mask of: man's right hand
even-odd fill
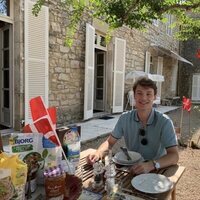
[[[94,163],[100,159],[100,156],[98,152],[97,151],[93,153],[88,155],[86,158],[87,164],[93,165]]]
[[[100,159],[102,159],[103,156],[104,158],[106,151],[108,151],[116,142],[118,140],[111,135],[110,134],[106,141],[102,143],[98,149],[98,150],[95,151],[90,153],[86,158],[87,163],[93,165],[94,163]]]

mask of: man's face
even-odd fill
[[[156,94],[155,96],[154,91],[152,88],[146,87],[145,87],[138,85],[136,88],[136,90],[134,94],[134,98],[135,98],[136,105],[135,105],[138,110],[150,110],[152,108],[153,102],[156,98]]]

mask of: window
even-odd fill
[[[106,50],[106,39],[104,35],[103,37],[103,35],[99,33],[95,33],[95,48],[97,48],[102,50]]]
[[[166,34],[170,36],[172,35],[172,26],[171,28],[172,24],[172,15],[168,14],[167,13],[166,19],[167,17],[166,30]]]
[[[13,7],[14,1],[12,0],[0,0],[0,21],[8,22],[9,23],[13,23]]]
[[[197,101],[199,101],[200,99],[200,74],[193,74],[192,85],[192,100]]]
[[[176,91],[177,85],[177,80],[178,66],[178,60],[173,59],[172,65],[172,69],[171,84],[171,91]]]
[[[6,16],[10,16],[9,7],[9,0],[0,0],[0,15]]]
[[[153,74],[157,74],[157,67],[154,63],[153,61],[153,57],[151,55],[150,57],[150,68],[149,73]]]
[[[104,36],[100,36],[100,45],[104,47],[106,47],[106,40]]]

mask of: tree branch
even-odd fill
[[[133,11],[135,7],[139,4],[141,0],[136,0],[129,8],[124,16],[122,20],[124,23],[126,21],[129,15],[129,13]]]
[[[180,9],[183,10],[188,11],[192,9],[196,9],[196,8],[200,7],[200,2],[195,4],[190,5],[182,4],[175,4],[168,6],[167,6],[160,10],[159,14],[162,14],[170,10]]]

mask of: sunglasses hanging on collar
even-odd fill
[[[141,142],[142,145],[147,145],[148,143],[148,141],[146,137],[145,138],[146,133],[145,129],[141,128],[139,130],[139,135],[143,137],[140,142]]]

